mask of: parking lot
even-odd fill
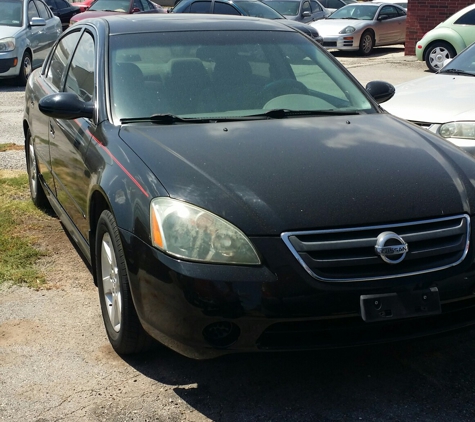
[[[51,219],[43,243],[51,243],[55,262],[44,269],[50,272],[48,289],[36,291],[17,287],[0,289],[0,421],[207,421],[395,421],[475,421],[475,328],[445,336],[397,344],[344,350],[300,353],[232,356],[209,361],[193,361],[159,347],[144,356],[122,359],[113,352],[103,329],[97,293],[88,270],[71,245],[57,220]],[[362,58],[353,54],[334,53],[363,85],[372,80],[384,80],[396,84],[427,75],[425,64],[404,55],[402,46],[374,50],[370,57]],[[10,82],[0,81],[0,143],[23,143],[21,121],[23,105],[23,90]],[[0,169],[10,168],[23,169],[22,152],[0,153]]]

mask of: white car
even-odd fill
[[[403,8],[393,4],[369,2],[367,3],[355,3],[347,5],[339,9],[327,18],[310,23],[311,26],[315,27],[323,38],[323,46],[328,49],[334,49],[352,51],[358,51],[363,55],[369,55],[375,46],[380,46],[404,43],[406,31],[406,12]]]
[[[394,97],[384,104],[384,109],[390,113],[426,128],[432,132],[436,133],[475,156],[475,97],[473,93],[475,89],[475,43],[462,52],[435,74],[398,85]]]
[[[21,84],[25,84],[33,69],[40,66],[48,54],[54,43],[62,32],[62,25],[60,19],[53,14],[48,6],[41,0],[0,0],[0,79],[18,77]]]

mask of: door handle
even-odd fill
[[[55,131],[51,121],[49,122],[50,132],[50,133],[53,138],[55,137]]]

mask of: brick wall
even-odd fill
[[[407,20],[406,31],[405,55],[415,55],[415,46],[418,40],[427,32],[456,12],[465,7],[473,3],[473,1],[465,0],[408,0]]]

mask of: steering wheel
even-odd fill
[[[293,79],[282,79],[280,80],[274,81],[264,86],[260,93],[258,97],[262,104],[266,104],[270,100],[276,97],[289,94],[308,94],[308,90],[306,86],[302,83]]]

